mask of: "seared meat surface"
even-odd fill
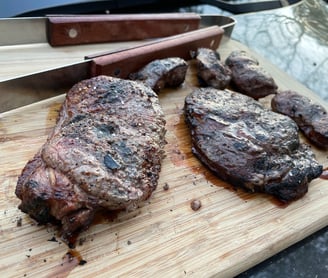
[[[324,107],[320,105],[315,103],[307,97],[301,95],[296,92],[292,91],[283,91],[278,94],[272,99],[271,104],[273,110],[279,113],[286,115],[290,117],[294,120],[305,135],[309,139],[315,144],[320,147],[328,148],[328,117],[327,112]]]
[[[249,57],[245,51],[233,51],[227,58],[225,63],[228,65],[232,72],[232,83],[237,91],[252,97],[255,99],[258,99],[277,92],[277,86],[275,82],[271,76],[260,66],[258,62],[255,58]]]
[[[251,191],[265,192],[273,195],[285,202],[299,198],[307,192],[309,182],[320,175],[323,167],[317,162],[313,153],[309,147],[299,143],[298,128],[295,122],[288,117],[264,108],[261,104],[250,97],[227,90],[218,90],[211,88],[204,88],[193,91],[185,100],[185,111],[186,121],[190,129],[192,141],[192,152],[219,177],[235,186],[241,186]]]
[[[129,74],[129,79],[133,80],[137,80],[142,82],[146,85],[153,89],[157,93],[162,89],[166,87],[178,87],[184,82],[188,66],[187,62],[181,58],[177,57],[171,57],[173,58],[158,59],[151,62],[137,72]]]
[[[199,48],[196,52],[191,55],[195,58],[197,62],[197,75],[199,82],[201,86],[208,86],[213,87],[218,89],[222,89],[226,88],[229,84],[231,80],[231,71],[228,66],[221,62],[219,53],[211,49],[205,48]]]
[[[165,120],[157,95],[149,88],[138,82],[124,80],[110,77],[99,76],[79,83],[69,91],[61,109],[57,123],[44,145],[32,160],[28,162],[17,182],[16,195],[22,200],[19,208],[41,223],[53,222],[61,225],[63,238],[68,239],[81,230],[86,229],[92,221],[96,211],[101,210],[133,209],[142,201],[148,198],[155,189],[159,175],[165,142]]]

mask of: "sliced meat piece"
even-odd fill
[[[142,82],[146,85],[153,89],[157,93],[162,89],[166,87],[178,87],[184,82],[188,66],[187,62],[181,58],[177,57],[171,57],[173,58],[158,59],[151,62],[144,67],[139,71],[135,73],[131,73],[128,78],[132,80],[137,80]]]
[[[296,92],[292,91],[283,91],[278,94],[272,99],[271,104],[273,110],[279,113],[286,115],[290,117],[294,120],[305,135],[309,139],[316,145],[320,147],[327,148],[328,146],[328,117],[327,112],[324,107],[320,105],[315,103],[307,97],[303,96]]]
[[[229,84],[231,80],[231,72],[230,68],[220,61],[220,55],[215,51],[211,49],[205,48],[199,48],[196,52],[191,55],[197,60],[197,75],[201,86],[208,86],[213,87],[218,89],[222,89],[226,88]]]
[[[257,99],[264,97],[268,95],[277,93],[277,86],[275,82],[271,76],[260,66],[258,62],[255,58],[249,57],[245,51],[233,51],[226,60],[226,65],[228,65],[232,72],[232,83],[237,91]]]
[[[282,201],[287,202],[301,197],[307,192],[309,182],[321,175],[322,167],[316,160],[314,154],[308,146],[299,142],[298,128],[295,122],[288,117],[264,108],[261,104],[250,97],[227,90],[218,90],[211,88],[202,88],[191,93],[185,100],[185,111],[186,121],[190,129],[192,141],[192,151],[201,161],[219,177],[237,187],[241,186],[251,191],[265,192],[273,195]]]
[[[161,167],[161,162],[164,152],[163,148],[165,144],[165,120],[157,95],[149,88],[138,82],[130,81],[110,77],[100,76],[76,84],[68,93],[61,109],[57,123],[44,145],[32,160],[28,162],[17,182],[16,194],[21,200],[20,209],[41,223],[53,222],[61,224],[63,237],[68,240],[77,234],[81,230],[88,228],[93,219],[95,212],[101,210],[133,209],[141,202],[149,197],[156,187]]]

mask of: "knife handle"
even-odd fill
[[[87,56],[86,59],[92,59],[91,63],[90,76],[106,75],[123,78],[127,78],[130,73],[135,72],[153,60],[171,57],[180,57],[186,60],[190,60],[190,51],[194,51],[201,47],[217,49],[219,45],[224,32],[224,30],[218,26],[209,27],[189,32],[153,42],[141,45],[124,51],[112,53],[98,57]]]
[[[165,14],[140,14],[122,15],[99,15],[77,16],[49,16],[47,19],[47,33],[48,41],[51,46],[57,46],[72,45],[92,43],[99,43],[121,41],[143,40],[144,39],[164,37],[182,33],[193,30],[198,29],[200,22],[200,16],[193,13],[169,13]]]

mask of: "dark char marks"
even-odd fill
[[[328,148],[328,115],[326,109],[322,106],[314,102],[308,98],[294,91],[284,91],[279,93],[272,99],[271,104],[273,110],[277,112],[288,116],[292,118],[297,124],[307,138],[313,143],[319,147],[324,148]]]
[[[197,75],[200,85],[205,87],[208,86],[213,87],[218,89],[222,89],[226,88],[229,84],[231,80],[231,72],[230,68],[220,61],[220,57],[219,53],[211,49],[205,48],[200,48],[194,53],[192,53],[192,57],[196,59],[197,69]]]
[[[81,231],[88,228],[98,210],[135,209],[140,202],[147,199],[156,188],[164,152],[165,138],[165,120],[157,95],[148,87],[138,82],[103,76],[99,76],[79,83],[69,91],[63,104],[56,125],[45,143],[35,157],[27,163],[17,183],[16,194],[21,200],[20,209],[28,214],[40,223],[52,222],[61,226],[63,237],[68,240]]]
[[[316,160],[314,154],[308,146],[299,142],[298,128],[294,121],[287,117],[264,108],[260,103],[247,96],[227,90],[218,90],[211,88],[203,88],[194,91],[186,97],[184,109],[187,123],[190,129],[192,141],[192,152],[219,177],[235,186],[245,188],[250,191],[266,192],[275,196],[282,201],[287,202],[301,197],[307,192],[309,182],[321,175],[322,167]]]
[[[186,73],[188,68],[187,62],[181,58],[177,57],[170,57],[172,58],[158,59],[153,61],[148,64],[137,72],[129,74],[129,79],[133,80],[137,80],[142,82],[153,90],[157,93],[162,89],[166,87],[172,87],[174,88],[180,86],[185,80]]]
[[[257,99],[264,97],[268,95],[277,93],[277,86],[275,82],[268,72],[267,72],[260,66],[258,61],[254,58],[249,56],[245,51],[233,51],[227,58],[225,62],[230,69],[232,73],[232,84],[237,91],[252,97],[252,98]]]

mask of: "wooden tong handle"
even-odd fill
[[[170,13],[166,14],[143,14],[121,15],[99,15],[77,16],[49,16],[47,19],[47,33],[48,41],[51,46],[55,46],[74,45],[92,43],[99,43],[121,41],[141,40],[151,38],[157,38],[169,36],[193,30],[198,29],[200,22],[200,16],[193,13]]]
[[[127,50],[106,55],[94,58],[92,57],[85,57],[91,59],[92,59],[91,70],[91,76],[106,75],[123,78],[127,78],[130,73],[135,72],[148,63],[153,60],[171,57],[180,57],[187,60],[190,60],[190,51],[194,51],[198,48],[203,47],[214,49],[217,49],[219,45],[224,32],[224,30],[218,26],[213,26],[189,32],[179,35],[173,36],[157,41],[132,48]]]

